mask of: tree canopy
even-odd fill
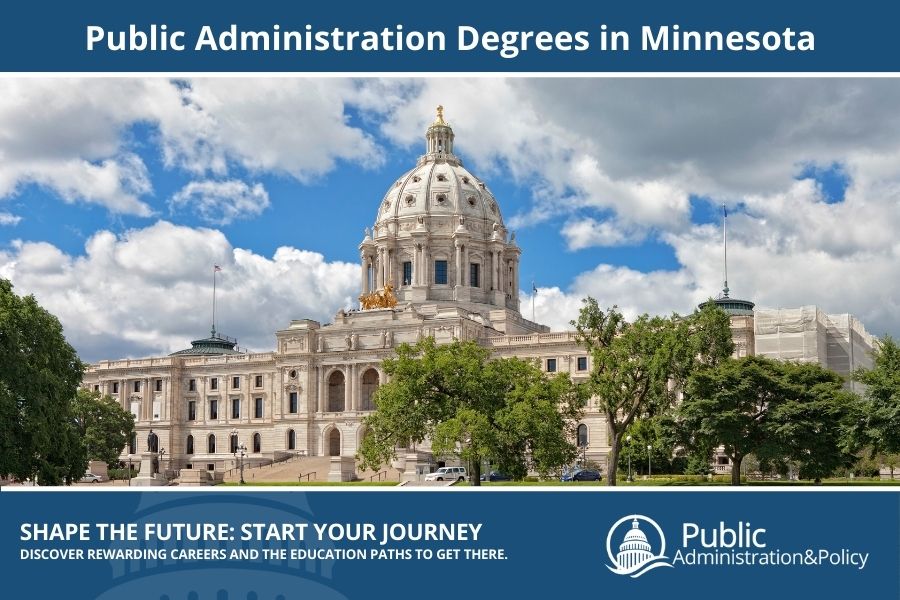
[[[844,389],[840,376],[816,364],[802,364],[778,361],[759,356],[727,360],[717,365],[700,368],[689,377],[678,413],[682,427],[705,448],[711,443],[723,446],[725,454],[732,460],[732,485],[739,485],[742,460],[751,453],[757,458],[762,469],[783,468],[788,460],[799,464],[801,478],[819,479],[832,473],[836,468],[852,459],[848,451],[848,432],[855,409],[856,397]]]
[[[86,455],[74,423],[71,404],[82,377],[83,366],[76,353],[63,336],[62,326],[56,318],[40,306],[33,296],[20,297],[14,293],[10,282],[0,279],[0,472],[21,479],[31,478],[47,485],[56,485],[78,479],[84,474],[87,462]]]
[[[593,298],[585,298],[578,320],[571,322],[578,332],[578,340],[591,354],[593,361],[589,379],[589,391],[596,399],[598,408],[606,416],[611,448],[608,461],[607,485],[616,485],[618,460],[625,431],[637,417],[654,415],[669,408],[676,398],[676,392],[697,365],[716,365],[734,352],[728,315],[712,303],[706,303],[703,308],[686,317],[675,315],[667,318],[642,315],[629,323],[615,305],[604,312]]]
[[[873,452],[887,454],[900,454],[900,347],[893,338],[887,336],[877,342],[873,355],[873,367],[869,369],[859,369],[854,374],[854,379],[867,386],[865,391],[859,418],[854,428],[855,440],[859,446],[870,446]]]
[[[583,391],[565,374],[547,376],[534,363],[516,358],[491,359],[488,351],[472,341],[438,345],[430,337],[414,345],[402,344],[397,349],[397,358],[386,359],[382,365],[389,379],[375,393],[376,412],[364,420],[368,430],[359,451],[364,467],[377,467],[396,457],[396,448],[414,446],[429,438],[435,455],[455,455],[473,465],[472,480],[477,486],[481,462],[487,459],[512,477],[522,478],[530,468],[547,475],[574,460],[577,450],[574,443],[574,427],[584,405]]]
[[[73,413],[76,425],[89,460],[102,460],[111,465],[117,462],[121,452],[130,439],[134,428],[134,416],[109,395],[104,395],[79,388],[73,403]]]

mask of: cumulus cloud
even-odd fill
[[[248,218],[261,214],[269,205],[269,196],[263,185],[258,183],[251,186],[241,180],[230,180],[222,181],[207,180],[190,182],[170,198],[169,206],[173,210],[190,209],[197,213],[205,222],[218,225],[226,225],[237,219]]]
[[[27,185],[40,185],[67,201],[102,205],[113,213],[153,216],[150,200],[153,188],[146,166],[135,150],[132,129],[147,125],[157,133],[151,138],[165,165],[199,175],[227,176],[236,166],[255,173],[275,173],[308,182],[329,172],[338,161],[355,161],[367,167],[382,163],[382,152],[369,134],[348,122],[346,109],[355,102],[367,102],[355,81],[344,79],[278,79],[274,80],[204,79],[172,81],[160,79],[4,79],[0,83],[0,198],[13,196]]]
[[[0,251],[0,275],[12,280],[18,293],[33,293],[41,304],[61,319],[67,337],[85,360],[166,354],[189,346],[190,336],[196,339],[207,335],[211,326],[212,265],[219,263],[217,320],[221,331],[238,338],[242,346],[257,350],[274,349],[274,331],[286,326],[292,318],[313,318],[327,323],[338,307],[349,307],[358,287],[358,265],[328,261],[320,254],[289,247],[279,247],[270,258],[245,249],[234,248],[220,230],[191,228],[160,221],[150,226],[117,235],[108,231],[99,231],[86,242],[84,255],[70,255],[47,242],[15,242],[8,251]]]
[[[10,225],[10,226],[18,224],[21,220],[21,217],[7,212],[0,212],[0,226],[6,225]]]

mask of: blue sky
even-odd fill
[[[564,327],[587,294],[628,313],[686,311],[721,288],[721,205],[728,205],[732,291],[768,307],[819,304],[827,312],[856,314],[874,334],[900,332],[896,316],[898,198],[900,125],[890,102],[900,98],[900,84],[872,80],[557,80],[448,78],[401,80],[51,80],[1,80],[0,108],[0,244],[0,273],[59,315],[72,341],[86,359],[165,353],[181,347],[208,327],[209,267],[222,263],[221,327],[254,350],[272,347],[272,331],[298,317],[326,320],[358,294],[357,246],[385,191],[422,153],[424,129],[440,101],[457,135],[456,150],[468,168],[488,182],[522,249],[523,312],[530,316],[530,281],[537,283],[536,317],[556,328]]]

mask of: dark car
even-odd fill
[[[572,477],[572,481],[602,481],[602,476],[599,471],[593,470],[578,470]]]
[[[497,471],[492,471],[488,474],[483,474],[481,477],[481,481],[492,481],[490,482],[499,481],[510,481],[513,479],[507,475]]]

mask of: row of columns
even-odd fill
[[[383,288],[386,282],[392,282],[396,285],[402,285],[402,281],[394,281],[394,274],[399,272],[394,265],[396,253],[385,247],[379,247],[372,253],[363,253],[361,257],[361,288],[363,295]],[[516,265],[517,260],[504,261],[502,249],[489,250],[491,265],[491,276],[493,289],[515,294],[519,284],[517,269],[512,268],[512,277],[507,276],[506,270]],[[424,286],[429,284],[428,269],[430,265],[430,253],[426,244],[416,243],[413,248],[411,285]],[[467,267],[470,263],[469,245],[457,240],[455,244],[455,283],[460,286],[469,286]]]

